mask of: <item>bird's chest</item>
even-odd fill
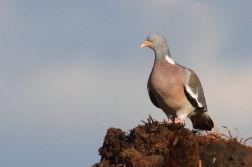
[[[158,64],[155,64],[149,78],[149,87],[153,93],[155,97],[159,102],[161,106],[165,105],[170,107],[172,108],[176,108],[179,102],[183,97],[180,95],[184,95],[184,91],[182,83],[183,83],[183,74],[181,69],[179,66],[170,64],[163,64],[166,62]]]

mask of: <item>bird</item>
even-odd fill
[[[185,118],[188,117],[191,121],[194,129],[198,129],[202,130],[211,131],[214,125],[214,123],[208,114],[208,110],[202,86],[200,81],[198,77],[194,71],[178,64],[171,58],[170,50],[165,38],[159,34],[152,34],[148,36],[146,41],[140,46],[141,48],[148,47],[154,51],[155,55],[154,64],[147,83],[147,88],[150,99],[154,106],[161,109],[165,113],[168,118],[168,124],[174,123],[176,124],[180,123],[184,125]]]

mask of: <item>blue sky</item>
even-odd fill
[[[153,64],[154,54],[151,49],[140,49],[140,45],[144,42],[149,34],[159,33],[164,35],[170,47],[171,54],[175,62],[192,69],[198,74],[204,89],[210,115],[222,133],[227,134],[226,130],[221,126],[227,126],[235,137],[237,132],[234,128],[238,129],[238,138],[246,138],[251,137],[252,115],[251,105],[252,93],[252,62],[252,19],[251,2],[225,1],[204,1],[166,0],[125,2],[119,1],[42,1],[0,1],[0,93],[0,116],[0,166],[51,167],[69,167],[90,166],[99,161],[98,149],[103,143],[103,139],[109,127],[120,128],[126,132],[139,124],[151,114],[154,119],[161,121],[166,118],[162,111],[154,107],[149,99],[146,88],[147,80]],[[190,121],[186,120],[187,128],[192,128]]]

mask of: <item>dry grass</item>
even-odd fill
[[[222,127],[225,128],[227,130],[228,134],[229,135],[227,135],[220,133],[215,124],[214,125],[214,132],[207,132],[209,133],[205,134],[205,137],[210,139],[215,140],[221,141],[228,142],[231,140],[236,139],[237,141],[238,135],[238,130],[239,129],[233,128],[237,130],[237,134],[236,137],[233,137],[232,133],[231,135],[231,132],[228,127],[224,126]],[[240,139],[239,143],[243,145],[245,147],[251,150],[252,150],[252,148],[251,144],[249,145],[247,145],[247,141],[251,140],[252,143],[252,137],[250,137],[248,138],[243,141],[243,138]]]

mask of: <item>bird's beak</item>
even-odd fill
[[[150,45],[150,42],[148,41],[146,41],[140,46],[141,48],[146,47]]]

